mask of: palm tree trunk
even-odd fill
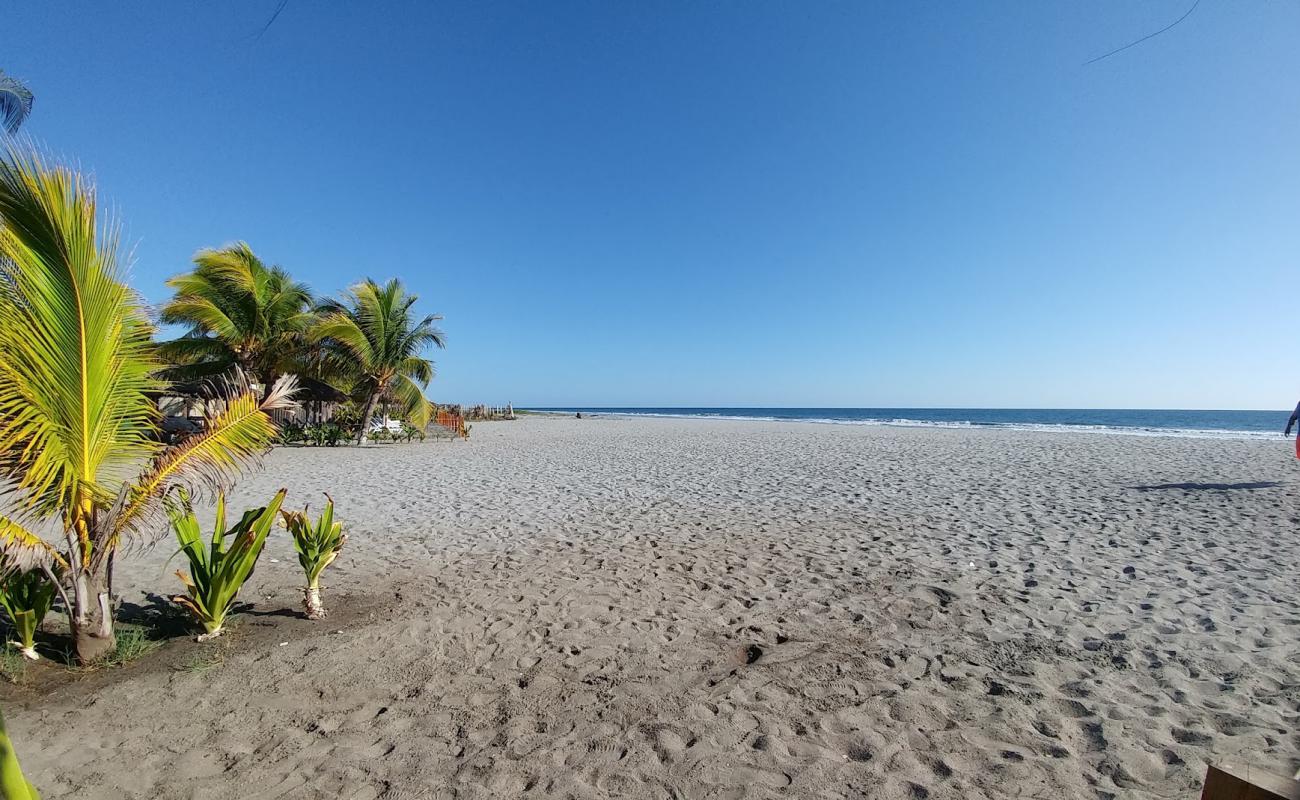
[[[115,649],[116,643],[113,622],[112,602],[108,584],[107,570],[102,566],[92,564],[91,571],[78,574],[74,578],[73,592],[74,612],[71,616],[73,637],[78,661],[83,664],[89,664],[101,660]]]
[[[308,619],[315,620],[320,620],[325,618],[327,614],[322,602],[320,592],[319,579],[312,584],[304,588],[304,604]]]
[[[357,440],[359,444],[363,442],[369,426],[370,417],[374,410],[380,392],[378,389],[369,396],[361,418],[360,429]]]

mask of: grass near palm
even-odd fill
[[[145,627],[130,625],[125,625],[118,628],[114,648],[107,656],[100,666],[115,667],[123,666],[141,658],[162,646],[163,641],[157,638],[157,633]]]
[[[326,494],[327,502],[319,518],[313,524],[306,511],[287,511],[282,513],[287,528],[291,534],[300,564],[303,568],[307,581],[304,591],[304,604],[308,618],[315,620],[323,619],[327,614],[320,597],[320,576],[324,569],[334,562],[347,540],[342,524],[334,520],[334,501]]]
[[[167,448],[155,436],[158,414],[152,395],[161,389],[144,304],[122,281],[117,226],[100,214],[93,186],[75,170],[49,165],[33,150],[11,143],[0,160],[0,478],[9,490],[6,513],[0,516],[0,571],[60,570],[66,580],[61,584],[78,659],[85,664],[106,658],[116,647],[109,583],[113,557],[123,543],[148,539],[161,529],[162,499],[174,485],[219,489],[270,445],[276,432],[267,412],[292,405],[293,379],[283,379],[261,400],[240,374],[220,385],[203,431]],[[56,549],[33,531],[47,521],[62,531],[63,546]]]
[[[358,438],[362,440],[380,397],[389,398],[412,426],[422,429],[428,424],[432,408],[422,392],[434,375],[433,363],[420,354],[429,346],[445,347],[445,335],[433,324],[442,317],[435,315],[419,316],[412,310],[419,296],[408,293],[395,278],[382,285],[368,279],[350,288],[342,300],[323,303],[320,308],[321,317],[311,336],[324,346],[324,359],[352,377],[356,388],[365,398]]]
[[[287,490],[281,489],[267,506],[247,511],[232,527],[226,528],[226,512],[224,495],[218,496],[215,524],[209,541],[205,541],[188,496],[181,490],[181,501],[169,508],[171,524],[182,552],[190,563],[190,574],[177,573],[186,587],[187,595],[174,598],[176,602],[185,607],[204,628],[205,632],[200,638],[201,642],[221,635],[225,620],[235,603],[240,589],[251,575],[279,513]]]
[[[32,662],[11,645],[0,647],[0,677],[12,684],[21,684],[25,682],[28,668]]]

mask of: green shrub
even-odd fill
[[[304,431],[304,439],[314,445],[319,446],[337,446],[340,442],[345,441],[348,437],[347,431],[342,427],[331,422],[308,425]]]
[[[284,444],[293,444],[303,442],[306,437],[306,426],[295,423],[287,423],[280,427],[277,439],[277,443]]]
[[[355,433],[361,425],[362,410],[352,401],[347,401],[338,407],[332,415],[330,421],[343,429],[345,433]]]
[[[188,592],[187,596],[176,596],[173,600],[190,611],[205,630],[200,642],[220,635],[226,617],[234,605],[239,590],[251,575],[264,546],[287,491],[281,488],[268,506],[246,511],[238,522],[227,530],[225,526],[226,514],[224,493],[218,495],[216,519],[210,543],[205,543],[187,493],[180,491],[180,502],[169,505],[168,514],[179,544],[190,565],[190,576],[177,572]]]
[[[316,424],[305,427],[304,436],[305,440],[316,446],[324,446],[325,442],[325,429],[323,424]]]
[[[319,578],[324,569],[336,559],[347,538],[342,531],[342,523],[334,521],[334,502],[327,493],[327,502],[320,517],[313,523],[307,515],[307,510],[281,512],[287,528],[291,534],[300,564],[303,568],[308,583],[304,590],[304,603],[308,618],[315,620],[325,618],[326,611],[321,601]]]
[[[56,592],[56,586],[42,569],[34,569],[25,572],[12,574],[0,581],[0,601],[15,627],[19,640],[14,643],[25,658],[35,660],[39,658],[34,646],[34,634],[52,605]]]
[[[324,444],[331,447],[336,446],[349,438],[347,430],[341,426],[331,422],[323,425]]]

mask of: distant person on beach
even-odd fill
[[[1289,419],[1286,427],[1284,431],[1284,436],[1289,436],[1293,427],[1300,418],[1300,403],[1298,403],[1296,408],[1292,413]],[[1296,439],[1295,450],[1297,459],[1300,459],[1300,434]],[[1296,774],[1300,776],[1300,772]],[[1300,781],[1300,777],[1296,779]]]

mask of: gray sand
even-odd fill
[[[335,619],[316,624],[266,612],[298,608],[301,576],[284,535],[273,541],[244,598],[257,604],[218,645],[177,642],[140,664],[37,696],[6,689],[6,711],[30,776],[49,798],[822,797],[949,798],[1194,797],[1207,760],[1232,758],[1289,775],[1300,763],[1300,607],[1296,590],[1300,471],[1287,443],[721,421],[527,418],[513,423],[476,424],[470,443],[278,450],[237,490],[237,503],[263,502],[282,484],[299,506],[330,490],[353,538],[325,580]],[[166,543],[121,567],[127,600],[178,589]]]

